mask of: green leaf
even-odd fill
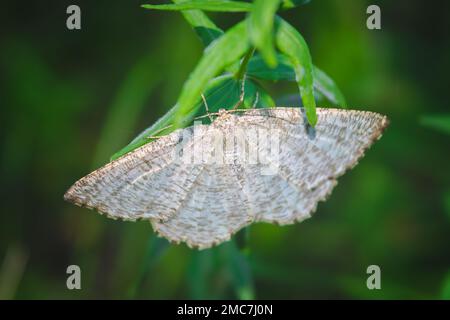
[[[253,8],[248,18],[250,38],[254,45],[260,52],[267,64],[272,68],[276,67],[277,63],[274,45],[273,36],[274,18],[280,3],[280,0],[255,0]]]
[[[242,91],[242,82],[229,75],[225,75],[213,79],[209,82],[204,94],[210,114],[216,112],[220,109],[230,109],[238,102]],[[143,131],[126,146],[111,157],[111,161],[116,159],[133,150],[147,143],[153,141],[149,137],[156,135],[160,136],[168,134],[178,128],[173,125],[175,117],[176,110],[173,106],[165,115],[148,128]],[[275,103],[269,94],[258,84],[250,79],[245,80],[244,93],[245,91],[244,104],[239,108],[250,108],[254,106],[260,108],[274,107]],[[180,127],[185,127],[191,125],[195,117],[203,116],[206,112],[203,100],[199,98],[191,112],[184,120]],[[208,118],[204,118],[204,122],[208,124]],[[258,92],[258,101],[254,103]]]
[[[255,55],[249,62],[247,70],[247,74],[252,77],[266,80],[277,81],[281,80],[296,81],[296,75],[292,65],[288,58],[282,54],[277,54],[278,64],[276,68],[271,69],[264,61],[261,56]],[[313,66],[314,81],[313,83],[315,92],[316,92],[322,95],[335,106],[346,107],[346,103],[345,98],[341,91],[333,80],[324,72],[315,66]]]
[[[187,269],[187,273],[188,295],[190,299],[206,299],[210,298],[208,294],[211,281],[210,281],[213,274],[214,269],[213,252],[212,250],[204,250],[200,251],[192,251],[189,265]]]
[[[229,65],[237,61],[246,53],[249,48],[246,23],[240,22],[211,44],[205,51],[203,56],[183,86],[180,96],[177,103],[175,121],[177,124],[181,123],[183,118],[190,113],[204,90],[207,83],[213,78],[221,73]]]
[[[314,81],[314,89],[319,93],[326,97],[326,99],[335,105],[343,108],[347,107],[346,101],[344,96],[333,79],[324,72],[315,66],[313,67]]]
[[[197,35],[199,36],[205,47],[207,46],[224,34],[224,31],[215,25],[213,21],[205,14],[200,10],[188,10],[186,11],[182,11],[183,15],[188,22],[193,28]],[[236,72],[239,67],[239,63],[237,61],[236,63],[228,67],[226,71],[232,72]],[[171,0],[178,4],[186,0]]]
[[[314,81],[312,60],[310,55],[308,46],[303,38],[297,30],[281,18],[276,18],[276,44],[280,51],[288,57],[294,69],[296,76],[296,81],[298,85],[304,108],[305,108],[307,118],[311,126],[315,126],[317,120],[315,99],[314,98]]]
[[[432,115],[422,116],[420,120],[420,123],[424,126],[434,129],[447,134],[450,134],[450,114],[444,114],[440,115]]]
[[[295,81],[296,77],[295,72],[289,60],[285,55],[281,54],[277,54],[278,65],[274,68],[269,67],[262,57],[261,55],[255,55],[250,59],[247,70],[247,74],[252,77],[266,80],[277,81],[282,80]]]
[[[282,0],[282,9],[289,9],[302,5],[306,4],[310,2],[310,0]]]
[[[193,28],[196,33],[202,41],[205,47],[207,46],[216,39],[220,37],[224,32],[220,28],[216,26],[212,20],[210,20],[206,14],[199,10],[189,10],[187,11],[181,11],[184,17]],[[177,4],[184,2],[186,0],[171,0]]]
[[[228,263],[228,268],[231,274],[234,287],[238,299],[243,300],[251,300],[255,298],[254,288],[253,281],[251,273],[251,269],[246,255],[239,251],[234,241],[230,241],[222,245],[220,248],[222,252],[225,256]]]
[[[210,113],[215,113],[222,109],[230,109],[238,103],[242,92],[242,82],[229,75],[225,75],[215,79],[209,87],[210,87],[205,96],[205,99]],[[244,98],[243,105],[239,107],[240,109],[249,108],[263,108],[274,107],[275,103],[269,94],[259,85],[255,82],[249,79],[246,79],[244,85]],[[203,102],[200,103],[200,108],[197,107],[196,117],[206,115],[206,108]],[[205,118],[206,122],[209,119]]]
[[[140,6],[146,9],[163,10],[173,11],[196,10],[210,11],[219,12],[247,12],[251,10],[253,4],[246,2],[235,1],[221,0],[191,0],[189,1],[185,1],[173,4],[163,4],[159,5],[145,4]]]
[[[147,247],[147,251],[145,256],[140,270],[135,280],[129,290],[127,295],[131,298],[134,298],[138,293],[141,286],[144,282],[148,274],[153,266],[159,261],[169,248],[169,243],[166,239],[158,237],[154,234],[152,234],[149,239]]]

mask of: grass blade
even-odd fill
[[[156,85],[159,79],[152,70],[154,66],[153,56],[147,55],[136,63],[127,75],[123,83],[119,89],[106,118],[96,150],[93,161],[93,167],[97,167],[104,162],[111,153],[119,147],[127,142],[127,137],[123,132],[130,132],[138,121],[141,112],[145,106],[147,100],[152,92],[152,88]],[[121,131],[116,129],[121,127]]]
[[[251,269],[249,264],[247,255],[244,255],[238,248],[235,241],[231,241],[224,244],[221,248],[223,254],[226,258],[228,265],[228,269],[231,275],[234,288],[237,298],[241,300],[250,300],[255,299],[254,287]]]
[[[191,258],[189,266],[187,270],[187,275],[188,295],[190,299],[206,299],[210,298],[209,291],[210,293],[210,279],[214,271],[213,250],[204,250],[202,251],[192,251]]]
[[[198,10],[218,12],[247,12],[251,10],[253,4],[246,2],[235,1],[221,0],[192,0],[188,1],[184,1],[172,4],[163,4],[159,5],[145,4],[140,7],[147,9],[160,10],[175,11],[194,10]]]
[[[343,94],[336,84],[333,79],[320,69],[313,65],[314,81],[314,89],[319,93],[326,97],[326,99],[336,106],[342,107],[343,108],[347,108],[346,100]]]
[[[450,134],[450,114],[444,114],[442,115],[429,115],[421,117],[420,122],[422,125],[439,131],[443,133]]]
[[[288,57],[294,69],[296,76],[296,81],[298,85],[302,102],[306,112],[307,119],[311,126],[315,126],[317,121],[316,106],[314,95],[314,81],[312,60],[310,54],[309,49],[304,39],[297,30],[281,18],[276,18],[276,44],[280,51]]]
[[[149,239],[147,250],[141,269],[138,274],[135,280],[129,290],[127,295],[131,298],[134,298],[138,294],[140,289],[152,267],[156,264],[167,251],[170,247],[169,242],[165,239],[152,234]]]
[[[253,8],[248,18],[249,26],[249,32],[250,38],[254,45],[261,53],[268,66],[272,68],[276,67],[277,62],[274,45],[273,36],[274,18],[280,3],[280,0],[255,0]]]

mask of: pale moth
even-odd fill
[[[66,192],[65,199],[79,206],[95,209],[111,218],[120,218],[125,220],[148,219],[158,234],[173,242],[185,242],[188,246],[203,249],[224,242],[240,229],[255,222],[268,222],[282,225],[295,223],[310,217],[315,210],[319,201],[325,200],[337,183],[337,178],[355,165],[365,152],[381,135],[388,122],[385,116],[373,112],[323,108],[317,108],[318,121],[314,129],[308,125],[302,108],[278,108],[223,111],[207,115],[216,119],[209,125],[198,124],[184,129],[180,129],[146,144],[80,179]]]

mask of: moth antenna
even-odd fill
[[[158,130],[153,134],[155,135],[148,136],[145,138],[150,139],[157,139],[163,136],[159,135],[158,134],[165,130],[170,128],[173,127],[173,124],[166,126]]]

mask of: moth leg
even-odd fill
[[[232,110],[234,110],[236,109],[243,104],[245,96],[245,88],[246,78],[246,74],[244,74],[242,82],[241,91],[240,97],[238,102],[232,107]]]
[[[255,109],[257,105],[257,104],[259,101],[259,93],[260,92],[256,91],[254,103],[253,102],[252,108]]]
[[[209,108],[205,97],[203,93],[202,92],[201,96],[204,103],[208,118],[209,118],[212,123],[213,121],[213,119],[211,113],[209,112]]]

